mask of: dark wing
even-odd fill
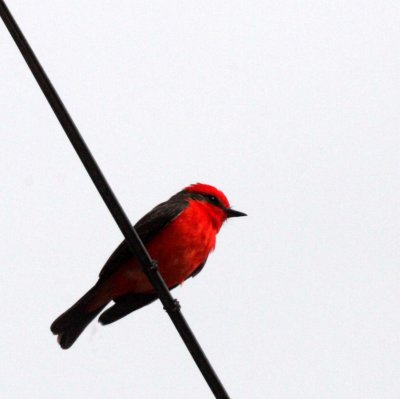
[[[161,230],[179,216],[188,205],[188,203],[179,192],[167,201],[160,204],[154,208],[137,222],[135,226],[134,226],[139,236],[145,245],[150,240]],[[128,261],[134,256],[131,252],[125,239],[116,249],[107,261],[100,272],[99,279],[105,279],[115,272],[118,268],[120,266]]]
[[[133,256],[130,250],[126,241],[124,240],[115,250],[109,258],[101,270],[99,276],[100,279],[105,279],[111,275],[119,266],[127,262]]]

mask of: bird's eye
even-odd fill
[[[206,196],[209,201],[214,204],[219,205],[219,201],[215,196],[211,195],[208,195]]]

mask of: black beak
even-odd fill
[[[228,218],[233,217],[237,217],[246,216],[248,215],[244,213],[236,210],[234,210],[230,208],[226,208],[225,210]]]

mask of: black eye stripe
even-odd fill
[[[216,197],[212,195],[205,195],[206,200],[211,203],[217,206],[221,206],[221,204],[217,197]]]
[[[183,194],[189,198],[194,200],[201,201],[205,201],[215,206],[225,209],[225,207],[215,195],[198,193],[185,193],[183,190]]]

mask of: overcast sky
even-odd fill
[[[400,164],[400,4],[394,1],[176,1],[8,0],[8,4],[132,221],[188,184],[200,181],[222,188],[235,208],[248,213],[249,217],[231,220],[221,229],[216,250],[201,273],[174,291],[188,320],[232,398],[327,399],[398,399],[400,395],[400,267],[399,226]],[[61,351],[49,329],[51,322],[95,283],[99,270],[122,237],[2,23],[0,27],[0,232],[1,273],[0,390],[3,398],[136,398],[203,399],[212,395],[161,306],[157,302],[106,328],[94,321],[69,351]]]

